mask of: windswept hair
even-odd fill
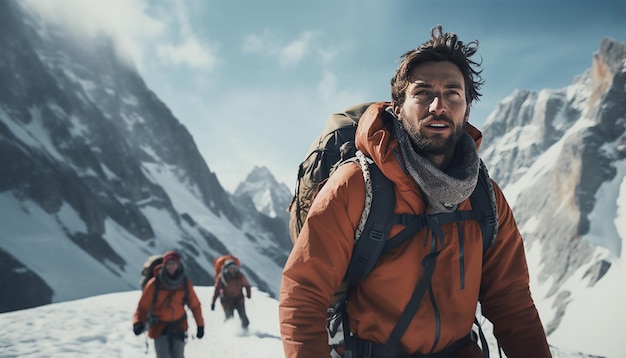
[[[431,39],[418,47],[404,53],[400,58],[402,60],[391,80],[391,91],[392,99],[394,104],[400,106],[404,103],[405,97],[405,92],[410,83],[409,75],[414,68],[424,62],[431,61],[449,61],[456,65],[460,70],[464,78],[466,90],[466,99],[471,103],[478,100],[482,94],[479,91],[484,82],[481,76],[482,69],[478,69],[481,64],[469,59],[477,52],[479,44],[477,40],[465,44],[457,38],[456,33],[443,33],[442,26],[438,25],[431,29]]]

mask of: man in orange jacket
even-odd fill
[[[493,323],[495,335],[508,358],[542,358],[551,357],[544,330],[529,290],[529,278],[523,243],[511,210],[500,188],[491,180],[494,191],[490,201],[497,207],[497,235],[492,246],[484,252],[480,226],[474,219],[438,225],[431,222],[393,250],[381,255],[373,269],[349,294],[347,310],[350,345],[345,345],[353,358],[459,357],[480,358],[482,353],[471,332],[477,306],[480,301],[483,314]],[[454,33],[444,33],[440,25],[432,29],[430,40],[404,54],[391,83],[392,102],[373,103],[360,118],[355,137],[356,148],[369,158],[394,185],[395,213],[407,215],[450,213],[456,210],[471,210],[470,196],[477,184],[480,163],[478,152],[482,134],[468,122],[471,103],[479,98],[482,81],[477,63],[470,59],[477,51],[478,42],[462,43]],[[356,163],[347,163],[337,168],[317,194],[283,271],[279,301],[280,328],[286,358],[312,358],[329,357],[330,350],[326,328],[327,308],[345,276],[353,251],[355,235],[366,201],[366,187],[363,172]],[[407,226],[398,221],[391,228],[390,238]],[[403,315],[406,307],[412,307],[410,316]],[[421,297],[416,305],[412,297]]]
[[[136,336],[143,332],[147,324],[149,324],[148,337],[153,338],[157,358],[184,358],[184,343],[187,335],[188,325],[185,309],[185,305],[189,306],[197,325],[197,338],[202,338],[204,334],[204,323],[200,302],[194,290],[192,283],[185,275],[180,256],[177,252],[170,250],[163,255],[163,263],[155,268],[155,276],[148,281],[143,291],[133,318],[133,330]]]

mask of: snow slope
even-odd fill
[[[140,296],[140,291],[107,294],[78,300],[52,304],[30,309],[0,314],[0,325],[4,331],[0,336],[0,357],[70,358],[155,357],[152,341],[144,334],[136,337],[132,331],[132,317]],[[205,336],[201,340],[195,337],[196,327],[193,317],[189,314],[190,337],[187,342],[185,353],[186,358],[201,357],[222,358],[274,358],[283,356],[278,323],[277,302],[264,293],[253,288],[251,299],[245,302],[250,321],[249,332],[243,333],[236,315],[234,320],[224,322],[224,315],[219,304],[215,311],[211,311],[209,305],[213,292],[213,287],[197,287],[196,291],[204,305],[203,315],[205,319]]]
[[[144,334],[136,337],[132,331],[132,317],[140,296],[140,290],[118,293],[113,293],[0,314],[0,326],[4,330],[0,336],[0,358],[130,358],[155,356],[152,341]],[[219,304],[215,311],[209,310],[209,303],[213,293],[213,287],[196,287],[196,291],[203,304],[206,328],[205,337],[201,339],[195,338],[196,324],[189,314],[190,337],[186,343],[185,358],[207,357],[216,358],[276,358],[284,356],[280,336],[278,318],[278,302],[253,286],[251,299],[246,301],[246,309],[251,322],[248,332],[243,332],[237,319],[224,322],[224,316]],[[562,351],[552,347],[553,358],[592,358],[585,354]],[[497,354],[492,348],[491,356],[497,358]],[[495,345],[489,333],[490,346]],[[625,357],[618,354],[609,358]]]

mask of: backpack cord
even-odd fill
[[[483,358],[489,358],[489,355],[490,356],[488,343],[484,334],[484,332],[480,323],[477,317],[475,317],[474,322],[474,323],[478,328],[478,333],[482,349],[482,352]],[[502,358],[501,353],[500,351],[500,358]]]
[[[373,194],[372,184],[367,159],[363,153],[359,149],[356,153],[357,162],[361,167],[365,183],[365,205],[359,223],[355,232],[355,241],[357,241],[361,235],[363,231],[368,217],[371,210]]]

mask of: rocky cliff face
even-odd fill
[[[601,217],[605,213],[616,216],[617,207],[626,205],[619,197],[619,183],[623,183],[626,170],[626,45],[606,38],[593,58],[592,67],[565,88],[538,92],[518,91],[501,102],[488,118],[483,133],[485,138],[481,152],[493,178],[504,188],[529,249],[537,244],[541,251],[541,266],[537,268],[539,284],[548,286],[546,297],[541,297],[551,301],[556,312],[546,326],[548,334],[557,329],[569,303],[576,298],[564,283],[579,274],[589,287],[596,285],[611,268],[613,263],[622,260],[624,240],[614,222]]]

